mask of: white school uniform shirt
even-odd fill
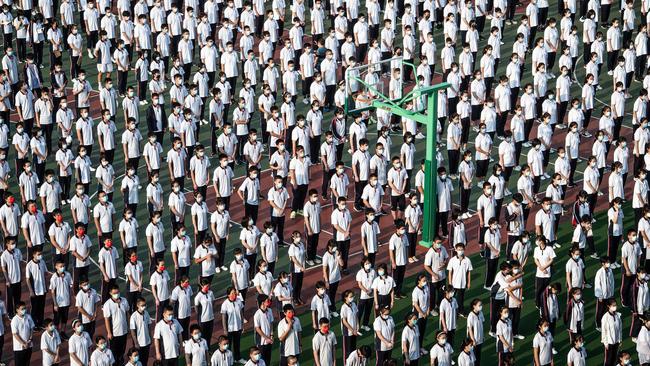
[[[169,273],[165,270],[161,273],[156,270],[150,276],[149,286],[155,286],[156,294],[159,300],[160,301],[164,301],[170,299],[169,283],[170,279]]]
[[[617,344],[622,342],[622,323],[620,313],[617,312],[613,314],[608,311],[603,316],[601,320],[601,342],[605,345],[610,345]]]
[[[565,267],[565,271],[569,276],[571,280],[571,288],[582,288],[584,281],[583,274],[584,264],[582,259],[578,258],[578,261],[572,258],[567,261]]]
[[[453,288],[458,289],[465,289],[467,286],[467,274],[473,270],[473,267],[470,259],[464,256],[463,257],[453,256],[449,261],[446,267],[447,271],[450,271],[452,274],[451,284]]]
[[[180,345],[178,341],[178,337],[182,332],[183,328],[177,320],[173,319],[171,325],[162,320],[155,325],[153,338],[159,340],[163,349],[163,359],[167,360],[177,358],[180,354]]]
[[[129,310],[129,306],[127,301],[125,298],[121,297],[118,303],[112,299],[107,300],[102,308],[103,312],[103,316],[106,318],[110,318],[110,322],[112,327],[111,331],[112,331],[113,336],[118,337],[124,335],[128,333],[128,321],[127,314]]]
[[[537,260],[543,265],[547,264],[548,262],[556,257],[554,250],[551,246],[547,245],[543,250],[539,247],[535,247],[533,257]],[[537,267],[535,276],[539,278],[551,278],[551,271],[552,267],[548,267],[545,274]]]
[[[611,298],[614,294],[614,285],[615,287],[613,272],[609,269],[605,269],[601,266],[596,273],[594,284],[594,294],[597,299],[602,300]]]

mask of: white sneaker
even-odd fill
[[[221,272],[221,268],[220,267],[216,267],[215,270],[216,273],[220,273]]]
[[[522,166],[518,165],[514,167],[513,170],[518,171],[522,170],[521,169],[521,167]]]
[[[425,139],[426,137],[426,136],[419,132],[415,137],[417,139]]]
[[[291,211],[290,216],[291,219],[294,219],[296,217],[296,213],[295,211]]]
[[[365,331],[370,331],[371,329],[370,327],[366,326],[362,326],[359,328]]]
[[[549,179],[550,177],[550,175],[546,173],[543,174],[543,175],[545,179]]]
[[[496,338],[496,334],[495,333],[490,331],[489,333],[489,337],[490,336],[494,338]]]
[[[607,74],[611,76],[613,75],[613,71],[608,71]]]
[[[65,204],[67,203],[66,200],[62,200],[61,203],[62,207],[63,205],[67,205]]]
[[[484,183],[484,181],[480,181],[477,183],[477,187],[479,188],[482,188]]]
[[[599,259],[599,256],[598,255],[594,253],[595,254],[591,254],[590,257],[594,259]]]
[[[336,312],[332,312],[331,314],[334,318],[338,318],[339,316],[340,315]]]
[[[523,335],[519,334],[518,334],[513,337],[520,340],[526,339],[525,338]]]
[[[513,194],[512,193],[509,189],[505,188],[504,190],[504,194],[505,196],[509,196]]]
[[[222,266],[221,269],[223,271],[227,271],[228,269],[228,267],[224,266]]]
[[[242,358],[243,359],[238,360],[238,363],[243,364],[245,365],[247,361]]]
[[[426,349],[422,348],[420,350],[421,355],[427,355],[428,353],[428,351]]]
[[[303,98],[303,104],[308,105],[309,103],[309,99],[307,98]]]
[[[556,355],[558,353],[554,347],[552,350],[553,355]]]
[[[592,285],[588,283],[585,283],[584,287],[590,289],[592,288]]]
[[[550,73],[549,76],[551,78],[556,78],[556,76],[552,73]]]

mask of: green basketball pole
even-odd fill
[[[377,100],[373,102],[373,106],[377,108],[387,108],[394,114],[415,120],[427,126],[426,139],[425,174],[424,190],[426,197],[424,204],[422,235],[422,239],[419,244],[426,247],[430,247],[434,242],[437,216],[437,161],[436,157],[437,135],[437,116],[438,90],[449,88],[449,84],[445,82],[434,86],[418,89],[414,89],[403,99],[395,102],[391,101],[387,102]],[[423,95],[427,95],[427,106],[426,113],[412,111],[403,109],[401,106],[405,101],[419,97]]]

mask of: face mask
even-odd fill
[[[243,256],[240,254],[236,255],[235,257],[237,261],[241,261]]]
[[[80,325],[76,327],[75,330],[78,334],[82,333],[83,331],[83,325]]]
[[[440,338],[442,339],[438,339],[438,344],[442,346],[446,344],[447,342],[446,338]]]
[[[377,271],[378,275],[380,276],[384,276],[385,272],[385,271],[381,269]]]
[[[199,334],[193,334],[192,336],[195,341],[197,341],[201,339],[201,333],[197,333]]]

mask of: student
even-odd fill
[[[69,308],[71,303],[72,276],[66,271],[64,262],[59,260],[55,262],[55,273],[51,276],[48,289],[51,291],[54,311],[54,319],[51,323],[57,328],[57,334],[60,334],[62,339],[67,340],[66,330],[68,318]],[[47,323],[43,326],[47,328]]]
[[[556,282],[551,284],[544,290],[542,302],[542,307],[540,311],[541,316],[547,320],[549,324],[549,330],[553,336],[554,335],[558,319],[560,315],[559,304],[559,293],[561,289],[561,284]]]
[[[567,261],[565,267],[566,278],[567,292],[571,292],[572,289],[577,288],[583,289],[585,284],[584,278],[585,266],[583,261],[581,257],[581,252],[578,246],[574,245],[571,249],[570,257]]]
[[[419,339],[419,345],[423,345],[424,335],[425,335],[427,319],[431,311],[430,305],[431,305],[429,289],[427,278],[425,274],[419,274],[416,281],[416,287],[414,287],[411,297],[413,312],[417,314],[417,323]],[[426,352],[422,346],[422,350]]]
[[[44,331],[41,336],[40,344],[40,348],[42,352],[43,366],[51,366],[59,364],[61,353],[61,338],[52,319],[49,318],[44,320]]]
[[[20,261],[23,259],[20,249],[16,249],[16,239],[9,238],[5,242],[5,249],[0,256],[0,262],[2,265],[2,272],[4,276],[7,287],[7,312],[9,316],[13,316],[20,300],[22,290],[21,289],[21,279],[22,281]]]
[[[534,260],[537,267],[535,277],[535,292],[536,296],[535,298],[536,306],[541,309],[543,305],[542,296],[546,288],[550,283],[552,265],[556,256],[552,247],[548,245],[549,241],[542,235],[536,236],[536,242],[537,246],[534,250]]]
[[[384,306],[379,310],[380,316],[376,317],[373,323],[374,337],[374,341],[376,353],[376,360],[377,364],[385,364],[385,362],[391,358],[391,354],[394,347],[395,335],[395,323],[390,314],[390,307]]]
[[[146,308],[147,307],[145,299],[140,296],[135,302],[135,309],[132,313],[129,320],[129,328],[131,337],[134,345],[137,347],[138,357],[142,359],[144,363],[148,363],[151,344],[151,335],[150,326],[153,322]],[[126,355],[130,355],[134,352],[130,351]]]
[[[74,332],[68,341],[68,353],[70,357],[71,365],[80,366],[88,365],[90,360],[90,350],[93,344],[90,335],[84,331],[84,328],[79,319],[75,319],[72,323],[72,327]]]
[[[186,365],[198,366],[207,364],[209,357],[208,350],[209,352],[209,346],[206,340],[202,337],[201,326],[194,324],[190,327],[191,339],[184,341],[184,350]],[[210,332],[208,336],[212,336]]]
[[[387,265],[384,263],[380,263],[377,268],[377,275],[372,282],[371,289],[372,287],[373,292],[375,315],[377,315],[381,309],[387,306],[391,309],[394,303],[395,293],[394,288],[396,287],[395,282],[392,277],[387,274]]]
[[[467,334],[466,343],[468,339],[472,342],[473,347],[474,365],[480,366],[482,346],[484,342],[484,335],[483,328],[484,318],[482,310],[482,302],[478,299],[473,299],[471,303],[471,310],[468,314],[467,319]]]
[[[115,363],[115,359],[112,351],[108,347],[108,343],[105,337],[101,336],[95,337],[95,349],[92,353],[90,357],[90,364],[95,365],[110,365]]]
[[[564,315],[564,320],[569,331],[570,339],[573,340],[577,335],[582,334],[582,331],[584,323],[584,303],[582,299],[582,288],[573,288],[569,293],[567,305]]]
[[[567,366],[576,366],[581,365],[586,363],[587,353],[586,355],[586,350],[584,346],[584,339],[582,335],[576,335],[571,342],[572,347],[571,348],[567,355]]]
[[[85,276],[79,279],[79,290],[75,297],[75,305],[78,311],[81,315],[81,321],[79,325],[83,327],[91,337],[94,335],[96,323],[94,319],[97,313],[97,305],[102,300],[95,290],[90,287],[88,279]],[[73,325],[73,332],[75,329]]]
[[[199,282],[199,290],[194,299],[194,305],[198,315],[199,331],[207,336],[206,341],[207,346],[206,349],[210,347],[211,336],[213,332],[214,318],[214,311],[213,307],[215,300],[214,294],[210,289],[210,284],[208,280],[204,279]],[[191,328],[189,333],[192,333]]]
[[[354,349],[347,358],[345,362],[345,366],[363,365],[367,363],[371,356],[371,348],[366,345],[358,347],[355,351]]]
[[[254,265],[256,262],[259,243],[260,232],[254,222],[254,220],[251,216],[245,215],[241,222],[241,227],[242,227],[239,238],[243,248],[245,249],[244,258],[248,264],[247,269],[248,271],[247,276],[247,280],[252,278],[254,275]]]
[[[484,237],[483,241],[485,245],[485,254],[487,271],[486,271],[484,288],[488,288],[494,282],[494,278],[496,275],[496,270],[501,250],[501,236],[497,218],[495,217],[490,217],[487,223],[488,229],[483,232]]]
[[[290,262],[291,272],[291,281],[293,288],[292,297],[294,304],[298,306],[304,304],[301,297],[302,285],[305,269],[305,250],[304,245],[301,239],[301,234],[297,231],[292,232],[292,241],[289,247],[288,254]]]
[[[239,360],[240,363],[246,363],[241,356],[240,343],[243,326],[243,311],[244,307],[243,300],[243,295],[240,297],[236,288],[231,286],[226,291],[227,299],[222,303],[220,312],[222,316],[222,326],[228,337],[229,342],[234,346],[232,348],[234,360]]]
[[[299,318],[295,317],[295,311],[293,305],[289,304],[285,304],[282,309],[284,316],[279,322],[277,326],[277,332],[280,343],[280,366],[289,366],[291,359],[292,365],[297,365],[296,361],[300,355],[300,351],[302,348],[302,329]]]
[[[176,365],[181,352],[181,345],[184,343],[181,336],[182,332],[182,326],[174,319],[173,312],[173,308],[168,306],[163,309],[163,314],[162,319],[158,321],[154,329],[154,336],[155,360],[161,363],[161,365],[168,366]]]
[[[597,299],[596,310],[596,328],[601,329],[602,316],[607,312],[609,301],[614,299],[614,291],[615,285],[613,272],[610,267],[610,262],[607,256],[600,257],[601,266],[596,273],[594,281],[594,295]]]
[[[259,239],[260,247],[260,252],[262,259],[267,265],[267,271],[273,276],[278,255],[278,251],[279,241],[278,235],[274,232],[272,224],[270,221],[264,222],[264,231],[261,235]]]
[[[620,294],[622,306],[632,307],[636,301],[631,292],[638,271],[644,269],[639,266],[642,253],[641,249],[638,243],[636,230],[627,230],[627,239],[624,243],[621,251],[622,267],[622,281]]]
[[[346,197],[338,197],[337,202],[337,209],[332,210],[331,218],[332,228],[336,230],[335,234],[336,245],[340,251],[341,261],[342,259],[341,268],[342,274],[348,274],[347,265],[350,243],[350,230],[352,223],[352,216],[346,206]]]
[[[109,290],[110,299],[106,301],[102,307],[107,336],[111,340],[110,345],[110,349],[115,356],[116,364],[122,364],[127,341],[128,325],[128,321],[127,314],[129,310],[129,306],[127,300],[120,296],[120,291],[118,285],[113,285]]]
[[[190,285],[189,277],[185,276],[182,276],[170,294],[169,303],[175,309],[174,316],[182,328],[182,339],[186,341],[190,337],[189,333],[190,319],[192,309],[191,308],[193,291]]]
[[[31,315],[35,325],[39,329],[43,327],[43,323],[45,306],[45,301],[47,290],[47,286],[45,278],[47,270],[45,262],[42,258],[42,249],[36,245],[32,250],[32,260],[27,263],[25,267],[25,276],[30,295]]]
[[[535,334],[533,341],[533,358],[535,366],[552,365],[553,363],[553,337],[549,329],[549,321],[543,318],[537,322],[537,331]]]
[[[464,299],[465,291],[471,287],[471,272],[473,269],[471,261],[468,257],[465,256],[465,245],[458,243],[455,247],[455,251],[456,255],[449,260],[446,268],[449,273],[448,282],[454,290],[459,308],[459,315],[463,316],[466,314],[464,304]],[[442,283],[438,291],[438,298],[442,301]],[[435,306],[439,306],[440,301],[436,301]]]
[[[501,308],[509,309],[506,305],[506,298],[510,289],[510,284],[506,279],[508,275],[512,272],[512,265],[508,262],[502,262],[500,265],[500,270],[497,274],[493,283],[490,289],[490,335],[495,334],[497,325],[501,315]]]
[[[223,335],[220,335],[217,340],[218,347],[213,354],[210,360],[210,364],[213,366],[231,366],[235,363],[232,354],[232,353],[229,349],[229,343],[227,337]]]
[[[309,197],[307,202],[305,204],[303,212],[304,218],[304,223],[307,235],[307,259],[306,261],[307,265],[312,266],[315,264],[321,264],[322,260],[316,257],[318,247],[319,237],[321,229],[321,220],[320,218],[322,211],[321,205],[318,199],[318,191],[315,189],[310,189],[308,193]]]
[[[169,303],[170,296],[169,283],[171,279],[165,265],[165,262],[163,258],[157,260],[156,270],[151,274],[149,284],[151,287],[152,294],[155,300],[156,308],[156,319],[160,320],[164,309]]]
[[[271,359],[272,345],[274,338],[272,327],[274,316],[273,318],[273,313],[270,307],[271,303],[270,297],[261,293],[257,298],[258,309],[255,313],[253,318],[254,322],[254,329],[255,343],[261,354],[261,359],[270,364]]]
[[[233,252],[234,258],[230,265],[231,282],[231,286],[233,286],[237,292],[242,293],[242,301],[245,302],[246,296],[249,286],[249,273],[250,263],[244,257],[241,248],[236,248]],[[239,356],[239,353],[236,353],[236,356]]]
[[[607,311],[602,315],[601,334],[601,342],[604,346],[604,366],[613,366],[617,365],[618,350],[622,342],[622,322],[620,314],[617,311],[616,299],[609,299],[606,305]]]
[[[372,285],[377,275],[375,271],[372,267],[372,263],[368,257],[364,257],[362,260],[362,268],[357,272],[356,277],[357,286],[360,291],[358,309],[358,321],[362,330],[367,331],[371,330],[368,326],[369,322],[370,314],[372,312],[373,306],[374,291]]]
[[[374,265],[377,251],[378,251],[378,236],[380,233],[379,223],[377,222],[379,217],[374,210],[366,209],[364,222],[361,226],[361,244],[365,256],[369,259],[371,264]]]
[[[420,339],[419,328],[417,327],[418,317],[417,313],[413,312],[409,312],[405,317],[405,322],[406,324],[403,329],[401,337],[401,349],[405,365],[418,365],[422,349],[420,345]]]
[[[337,342],[336,337],[333,332],[330,331],[330,320],[327,318],[321,318],[318,322],[318,327],[315,334],[312,339],[312,344],[313,356],[317,365],[326,366],[332,366],[335,364],[336,354],[336,346]]]
[[[448,336],[443,330],[439,330],[436,334],[436,341],[430,350],[429,353],[431,361],[431,364],[444,365],[451,365],[453,361],[452,360],[453,347],[448,340]]]
[[[495,335],[497,339],[496,344],[499,365],[505,365],[504,360],[507,355],[512,355],[514,351],[513,335],[511,326],[511,322],[509,318],[509,311],[507,307],[503,307],[498,311],[499,315],[499,319],[497,323]]]
[[[11,330],[13,342],[13,354],[14,362],[21,364],[30,364],[32,353],[32,349],[33,345],[32,341],[35,325],[33,320],[30,314],[27,314],[26,304],[20,300],[16,306],[16,314],[11,320]]]
[[[396,231],[391,237],[389,241],[389,252],[391,264],[391,268],[395,278],[395,297],[401,299],[405,297],[401,290],[402,290],[403,283],[407,262],[407,254],[409,245],[415,245],[415,243],[409,243],[406,233],[406,224],[400,219],[395,223]]]

